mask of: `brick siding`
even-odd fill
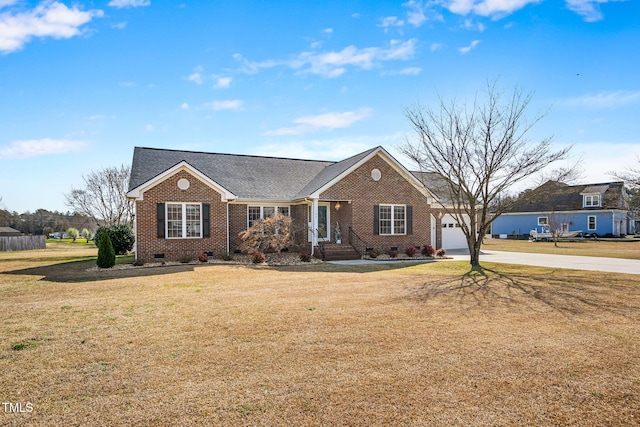
[[[350,224],[356,233],[366,242],[368,247],[386,251],[391,247],[397,247],[402,251],[409,245],[420,246],[431,243],[430,214],[434,211],[430,206],[426,197],[412,185],[388,163],[378,155],[374,157],[359,167],[346,177],[321,194],[321,200],[351,200],[350,204],[340,203],[344,206],[339,212],[335,212],[335,203],[331,205],[332,234],[335,227],[335,218],[340,220],[344,240],[346,237],[347,228]],[[413,233],[409,235],[399,235],[395,236],[375,235],[373,230],[374,218],[374,206],[380,204],[404,204],[412,207],[413,215]],[[373,169],[381,170],[381,177],[380,181],[374,181],[370,174]]]
[[[155,258],[155,254],[164,254],[164,261],[175,261],[185,257],[193,259],[204,252],[212,252],[216,255],[226,252],[227,240],[227,212],[226,203],[222,202],[220,194],[186,171],[182,170],[145,192],[143,200],[136,201],[136,259],[146,262],[159,261]],[[166,202],[187,203],[210,203],[210,238],[169,239],[157,237],[157,204]],[[180,190],[177,186],[177,181],[182,178],[189,179],[190,187],[186,190]]]

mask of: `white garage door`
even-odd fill
[[[459,249],[468,248],[466,238],[462,230],[458,225],[455,218],[451,215],[447,214],[442,217],[442,247],[446,249]],[[465,214],[464,219],[468,226],[469,222],[469,218]]]

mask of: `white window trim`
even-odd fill
[[[407,235],[407,210],[406,205],[402,204],[380,204],[378,207],[378,231],[379,235],[384,236],[403,235]],[[381,228],[380,207],[391,207],[391,233],[382,233]],[[401,233],[395,233],[395,207],[404,207],[404,228],[403,226],[404,231]]]
[[[538,226],[547,226],[548,224],[548,217],[546,216],[539,216],[537,222],[538,222]],[[544,222],[541,222],[542,219],[544,219]]]
[[[587,218],[587,227],[588,231],[593,231],[597,230],[597,216],[595,215],[589,215]],[[593,228],[590,227],[590,219],[593,218]]]
[[[283,204],[275,205],[277,204],[271,205],[268,204],[264,205],[247,205],[247,214],[246,225],[248,230],[250,228],[249,221],[249,208],[255,208],[260,207],[260,216],[259,220],[265,220],[264,213],[264,207],[271,208],[275,208],[274,211],[276,213],[281,213],[281,208],[287,208],[288,212],[287,216],[291,216],[291,205],[281,205]]]
[[[583,207],[600,207],[601,205],[601,196],[598,194],[592,194],[588,195],[584,195],[583,198]]]
[[[202,221],[203,214],[202,207],[202,203],[186,202],[165,202],[165,238],[173,240],[178,239],[202,239],[203,233],[203,219]],[[181,214],[182,229],[181,236],[177,237],[169,237],[169,230],[168,226],[169,222],[169,205],[180,205],[182,209]],[[200,206],[199,230],[199,236],[187,236],[187,231],[186,208],[187,205],[196,205]]]

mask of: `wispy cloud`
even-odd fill
[[[251,62],[238,53],[233,56],[242,66],[241,71],[250,74],[255,74],[261,70],[278,66],[284,66],[297,70],[301,73],[316,74],[331,78],[340,76],[347,72],[347,67],[352,67],[365,70],[371,69],[386,61],[401,61],[410,59],[415,55],[417,48],[417,39],[411,39],[406,41],[392,40],[387,47],[378,47],[358,48],[352,45],[344,48],[340,51],[318,52],[304,52],[289,60],[270,60],[259,62]]]
[[[199,66],[195,66],[193,73],[189,74],[186,79],[193,82],[198,85],[201,85],[204,81],[204,77],[202,73],[203,71],[203,67]]]
[[[383,146],[392,147],[398,144],[404,139],[404,132],[399,132],[394,134],[350,136],[346,137],[315,139],[304,138],[304,141],[291,141],[287,143],[278,142],[276,143],[268,143],[251,150],[251,154],[258,155],[293,158],[303,159],[324,160],[342,160],[369,149],[373,146]]]
[[[479,40],[473,40],[469,46],[459,48],[458,51],[462,54],[466,54],[468,53],[480,44],[481,41]]]
[[[400,70],[394,70],[388,71],[381,73],[384,75],[418,75],[422,72],[422,68],[418,67],[408,67]]]
[[[543,0],[449,0],[444,3],[445,8],[453,13],[461,15],[475,14],[481,16],[497,18],[508,15],[516,11],[521,9],[530,4],[540,3]]]
[[[405,22],[397,17],[398,16],[389,16],[380,19],[380,23],[376,26],[384,28],[385,32],[391,27],[400,27],[404,26]]]
[[[81,27],[96,17],[101,17],[105,14],[100,10],[83,11],[76,6],[70,8],[63,4],[58,2],[45,1],[34,8],[26,11],[22,9],[18,10],[11,9],[0,13],[0,52],[7,54],[22,49],[33,37],[51,37],[55,39],[67,39],[81,34]],[[14,3],[4,3],[5,8]]]
[[[87,144],[83,141],[65,140],[57,140],[48,138],[40,139],[15,141],[6,146],[0,147],[0,159],[21,159],[40,156],[80,151],[84,150]]]
[[[583,17],[584,21],[589,22],[595,22],[603,19],[603,15],[600,9],[600,4],[608,3],[615,1],[626,1],[624,0],[566,0],[566,4],[568,9],[574,12]]]
[[[401,5],[407,9],[407,22],[415,27],[419,27],[428,21],[442,21],[443,17],[440,13],[436,12],[433,6],[438,3],[432,1],[424,2],[415,0],[411,0]]]
[[[329,130],[339,128],[347,128],[356,122],[364,119],[370,116],[373,111],[369,108],[362,108],[356,111],[340,112],[335,112],[325,113],[317,115],[300,117],[293,120],[293,122],[297,126],[285,127],[263,133],[263,136],[274,136],[299,135],[322,130]]]
[[[108,6],[119,8],[128,8],[144,7],[152,5],[150,0],[111,0],[108,4]]]
[[[243,105],[243,100],[218,100],[208,103],[204,104],[204,108],[216,111],[231,110],[238,110],[242,109]]]
[[[618,91],[602,92],[595,94],[583,95],[585,96],[571,98],[561,103],[564,105],[573,107],[600,108],[611,108],[631,104],[640,103],[640,90],[638,91]]]

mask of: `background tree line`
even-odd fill
[[[38,209],[33,212],[28,212],[20,213],[0,208],[0,226],[4,226],[13,228],[25,234],[40,235],[47,235],[57,232],[63,233],[70,228],[95,230],[97,227],[97,222],[95,218],[76,213],[66,212],[50,211],[46,209]]]

